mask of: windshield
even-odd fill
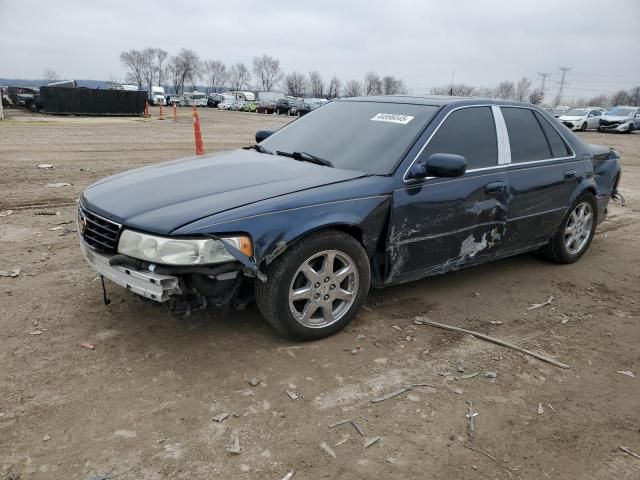
[[[629,116],[633,113],[633,109],[629,108],[625,108],[615,107],[607,112],[607,115],[616,116]]]
[[[580,116],[585,116],[588,114],[588,110],[584,109],[573,109],[564,114],[566,116],[576,116],[576,117]]]
[[[390,174],[438,109],[433,106],[377,102],[349,101],[338,101],[328,103],[284,127],[260,144],[269,151],[305,152],[330,161],[336,168],[357,170],[372,174]]]
[[[205,95],[203,94],[195,94],[191,97],[194,99],[204,99],[205,97]]]

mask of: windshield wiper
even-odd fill
[[[330,167],[334,167],[333,163],[329,161],[319,157],[306,152],[292,152],[276,151],[275,154],[292,158],[301,161],[305,161],[319,165],[324,166]]]
[[[260,153],[263,153],[272,155],[275,154],[271,151],[265,148],[259,144],[255,144],[247,147],[242,148],[246,150],[253,149]]]

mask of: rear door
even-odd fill
[[[511,250],[520,250],[544,243],[554,234],[568,208],[572,195],[585,175],[582,159],[578,159],[557,128],[540,113],[525,107],[502,106],[501,110],[506,126],[510,148],[510,166],[508,172],[510,191],[510,200],[505,247]]]
[[[451,110],[415,159],[428,158],[435,153],[446,153],[462,155],[467,159],[467,172],[460,178],[429,178],[406,184],[394,191],[393,205],[388,243],[389,267],[387,274],[387,283],[406,281],[459,268],[465,265],[482,261],[496,254],[504,229],[508,200],[508,177],[499,161],[499,146],[492,106],[471,106]]]

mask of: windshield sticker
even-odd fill
[[[373,121],[396,123],[406,125],[416,117],[412,116],[400,114],[383,113],[379,113],[370,119]]]

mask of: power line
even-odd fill
[[[544,96],[546,79],[552,75],[549,73],[544,73],[538,72],[537,75],[541,77],[541,91],[543,94]]]
[[[566,67],[558,67],[561,71],[562,72],[561,76],[560,85],[557,98],[556,99],[556,104],[560,104],[561,103],[565,85],[567,85],[566,78],[566,73],[571,70],[572,67],[568,67],[564,66]]]

